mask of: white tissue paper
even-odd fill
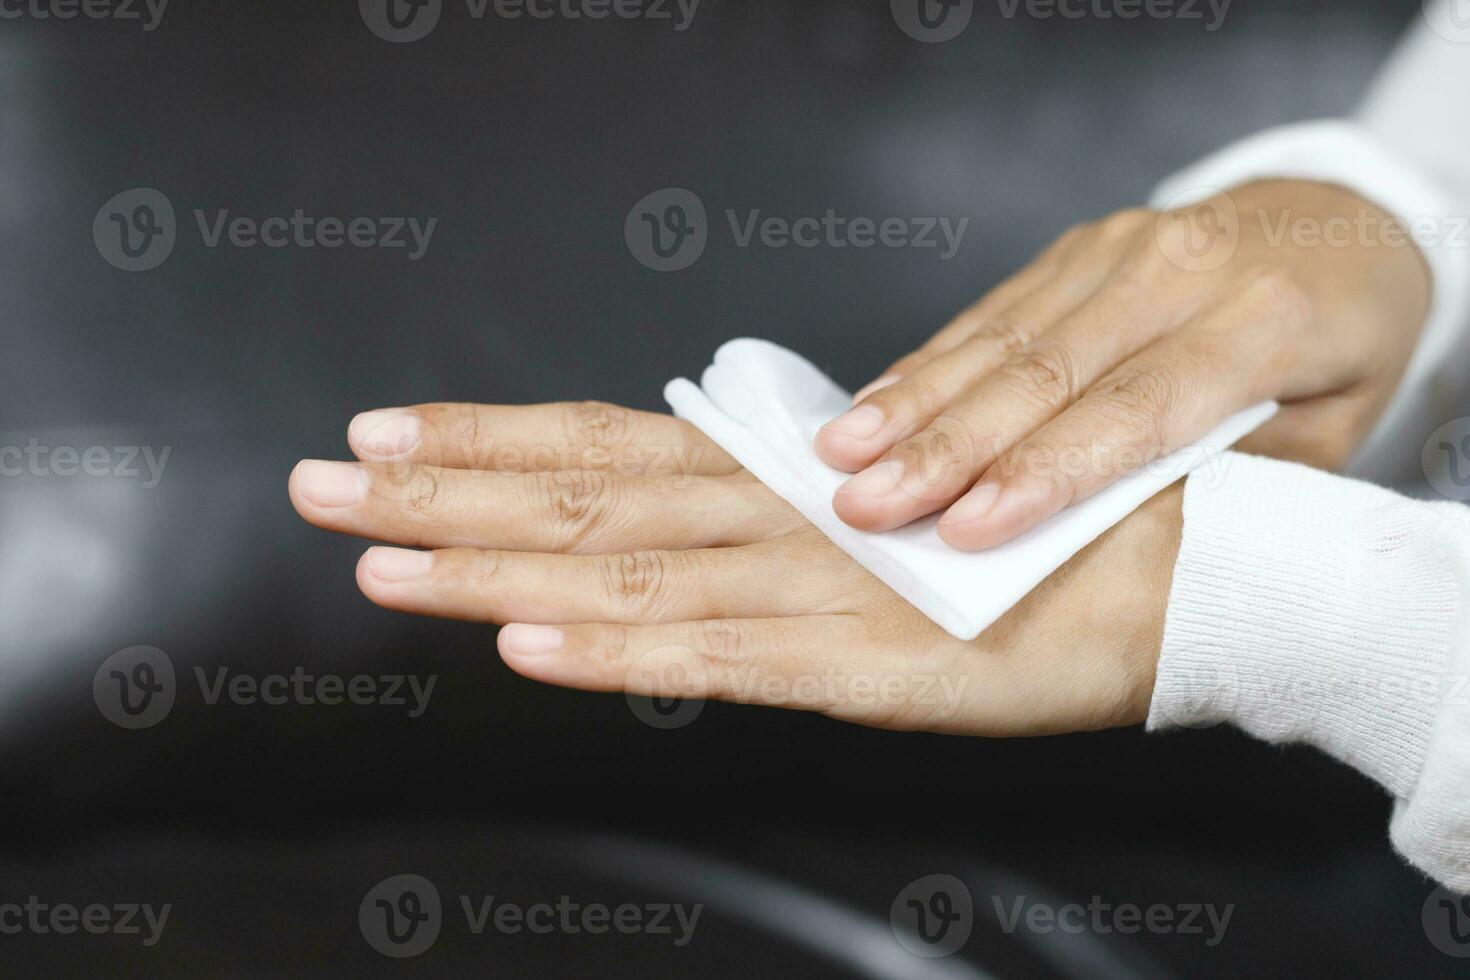
[[[852,397],[797,353],[763,340],[743,338],[722,345],[698,385],[679,377],[665,387],[665,397],[677,416],[695,425],[779,496],[791,504],[846,553],[953,636],[972,640],[1068,559],[1163,488],[1204,464],[1275,415],[1276,403],[1264,403],[1232,416],[1197,444],[1153,462],[1011,542],[982,552],[960,552],[942,542],[937,533],[938,513],[884,534],[863,532],[844,524],[830,505],[836,489],[852,475],[827,466],[816,454],[812,442],[821,426],[849,408]]]

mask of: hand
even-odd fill
[[[302,461],[291,475],[289,493],[301,516],[323,528],[429,550],[371,547],[357,565],[358,584],[369,598],[388,609],[504,624],[497,643],[507,665],[530,679],[589,690],[711,698],[815,710],[852,722],[898,729],[991,735],[1042,734],[1138,723],[1146,716],[1181,523],[1179,491],[1167,490],[1074,558],[974,642],[956,641],[865,571],[699,432],[681,420],[596,404],[512,407],[438,404],[363,414],[349,428],[349,442],[361,463]]]
[[[1430,298],[1428,267],[1412,241],[1385,228],[1386,215],[1343,188],[1303,182],[1252,183],[1180,212],[1125,211],[1069,231],[1031,263],[858,393],[855,407],[820,430],[815,449],[827,464],[857,474],[837,490],[832,506],[845,522],[862,530],[885,531],[943,509],[938,532],[953,547],[975,551],[1006,542],[1165,452],[1190,444],[1235,412],[1267,399],[1283,401],[1282,411],[1239,448],[1334,469],[1345,463],[1391,397],[1415,344]]]

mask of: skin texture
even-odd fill
[[[1429,271],[1412,239],[1394,233],[1384,212],[1343,188],[1317,183],[1276,181],[1248,184],[1189,208],[1163,212],[1131,209],[1073,229],[857,395],[854,409],[828,424],[816,438],[816,451],[829,465],[857,474],[835,493],[833,508],[851,526],[870,531],[886,531],[940,510],[939,534],[952,547],[975,551],[1004,543],[1169,450],[1187,446],[1239,410],[1270,398],[1282,401],[1282,411],[1238,448],[1336,470],[1345,464],[1388,402],[1414,348],[1430,299]]]
[[[1179,487],[1167,489],[1071,560],[974,642],[956,641],[874,578],[705,437],[682,420],[595,403],[524,406],[437,404],[364,413],[352,422],[348,439],[357,462],[301,461],[290,476],[289,494],[300,515],[319,527],[399,545],[368,549],[357,566],[357,580],[366,597],[389,609],[501,625],[499,651],[510,668],[536,681],[594,691],[709,698],[819,711],[838,719],[884,728],[992,736],[1049,734],[1140,723],[1147,713],[1181,523]]]

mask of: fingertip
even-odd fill
[[[366,411],[355,416],[349,424],[347,436],[349,445],[360,458],[376,460],[393,460],[409,456],[419,445],[422,422],[418,415],[404,408],[389,408]]]
[[[1060,511],[1065,504],[1057,504],[1057,492],[1051,486],[1011,485],[982,481],[942,516],[937,527],[939,538],[951,547],[964,551],[986,550],[1012,541],[1033,529]]]
[[[814,441],[814,449],[819,458],[828,465],[845,472],[856,472],[872,461],[879,451],[869,447],[865,440],[860,440],[828,427],[824,427],[818,431]]]
[[[497,645],[502,657],[522,659],[542,656],[560,651],[565,643],[565,631],[558,627],[520,623],[510,623],[502,627],[497,637]]]
[[[847,471],[853,471],[867,465],[887,448],[880,437],[888,420],[884,411],[876,405],[860,405],[827,422],[818,432],[814,442],[814,447],[819,457],[830,466]]]
[[[838,491],[834,496],[832,502],[833,511],[843,522],[855,529],[874,533],[888,530],[887,517],[880,503],[872,499]]]
[[[363,595],[372,601],[377,602],[375,594],[378,584],[377,578],[373,575],[370,564],[372,552],[376,549],[370,547],[360,556],[355,568],[355,579],[358,586]]]

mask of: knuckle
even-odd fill
[[[1173,408],[1176,398],[1176,387],[1170,374],[1159,370],[1129,371],[1101,382],[1097,393],[1103,404],[1109,408],[1114,420],[1128,427],[1132,434],[1157,440],[1162,436],[1163,422]]]
[[[712,675],[726,675],[748,665],[750,642],[749,629],[738,620],[707,620],[697,624],[693,651],[703,662]]]
[[[403,505],[410,514],[420,517],[432,517],[441,510],[445,502],[445,496],[442,476],[435,468],[421,465],[416,470],[403,495]]]
[[[1150,209],[1139,207],[1132,207],[1119,210],[1106,217],[1101,224],[1103,231],[1113,236],[1131,234],[1144,227],[1152,224],[1156,219],[1156,213]]]
[[[656,612],[665,600],[672,571],[673,557],[671,553],[652,550],[647,550],[624,554],[608,556],[601,561],[601,569],[604,588],[611,607],[625,614],[644,615]]]
[[[1068,227],[1056,240],[1052,249],[1048,249],[1043,255],[1048,260],[1053,259],[1057,253],[1064,251],[1086,237],[1097,229],[1097,224],[1093,222],[1078,222]]]
[[[1042,346],[1033,345],[1016,352],[1001,369],[1001,376],[1011,382],[1021,394],[1047,406],[1065,404],[1075,399],[1076,371],[1071,358],[1063,348],[1054,345]]]
[[[563,424],[568,444],[578,449],[615,448],[626,443],[634,417],[631,411],[620,406],[598,401],[582,401],[563,404]]]
[[[573,550],[585,544],[598,528],[604,525],[616,494],[614,480],[603,472],[572,470],[538,474],[537,481],[541,497],[541,508],[560,536],[562,550]]]
[[[1241,290],[1241,300],[1247,307],[1276,322],[1291,327],[1304,327],[1312,321],[1313,305],[1309,292],[1291,271],[1278,267],[1252,269],[1246,273],[1244,286]]]
[[[592,656],[603,663],[610,673],[627,668],[629,629],[623,626],[612,626],[598,631],[594,640],[590,645]]]
[[[1024,348],[1031,340],[1031,334],[1023,324],[1011,319],[997,319],[987,323],[978,330],[972,339],[972,343],[982,345],[991,352],[1007,357]]]
[[[949,413],[943,413],[934,419],[925,431],[910,441],[915,460],[923,469],[927,482],[941,482],[951,474],[968,474],[974,465],[976,455],[973,437],[965,421]]]
[[[471,593],[482,593],[499,587],[501,570],[505,557],[498,551],[477,549],[466,547],[444,549],[435,560],[436,569],[442,565],[448,570],[443,573],[460,590]]]
[[[1177,258],[1190,245],[1187,228],[1173,221],[1159,223],[1154,231],[1153,246],[1136,249],[1112,274],[1113,282],[1139,291],[1148,292],[1157,290],[1162,283],[1170,282],[1181,270]]]
[[[479,406],[472,406],[463,415],[459,427],[459,436],[463,458],[472,461],[476,467],[486,465],[481,458],[482,454],[488,459],[491,447],[487,445],[482,445],[481,420],[481,410]]]
[[[870,395],[865,401],[878,406],[887,417],[924,414],[928,412],[932,406],[943,403],[943,393],[930,381],[922,377],[909,376]]]

